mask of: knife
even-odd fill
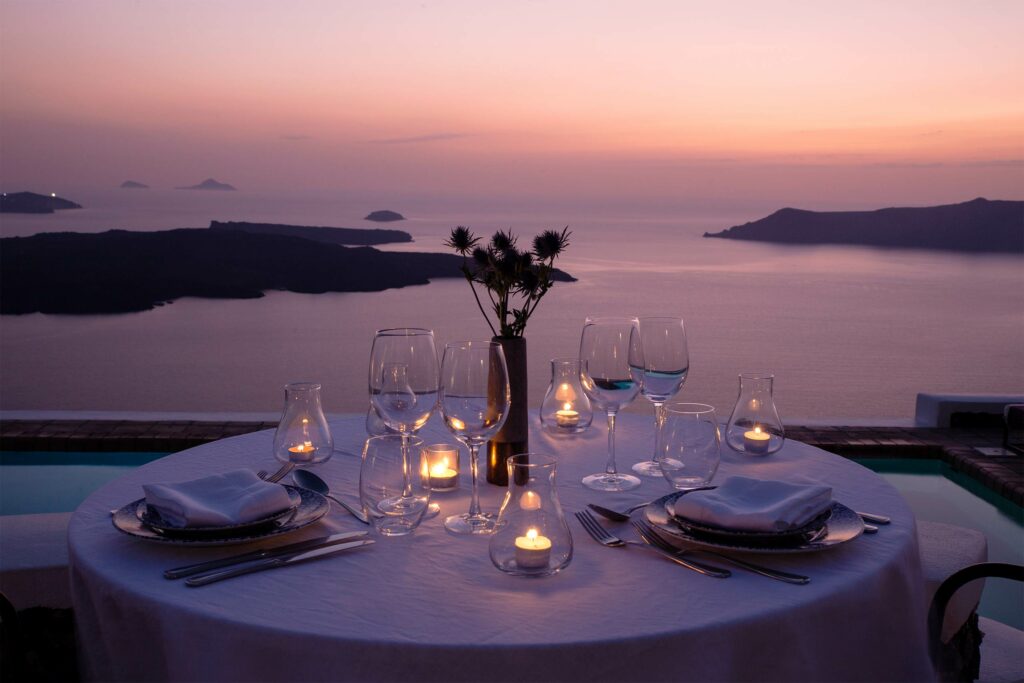
[[[350,549],[372,544],[374,540],[363,539],[330,545],[305,552],[282,556],[266,558],[242,565],[242,566],[204,574],[186,579],[185,584],[190,587],[196,587],[247,574],[291,565],[335,554]]]
[[[343,541],[365,537],[368,532],[364,531],[353,531],[325,536],[273,548],[260,549],[246,553],[167,570],[163,573],[166,579],[178,579],[213,570],[259,559],[281,556],[330,545]]]

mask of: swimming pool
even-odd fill
[[[975,529],[985,533],[988,540],[989,560],[1024,564],[1024,509],[939,460],[923,459],[856,459],[859,463],[877,472],[896,487],[907,501],[918,519],[947,523]],[[1008,580],[992,579],[987,582],[978,613],[1024,630],[1024,584]]]
[[[94,491],[107,482],[120,477],[131,469],[164,456],[167,453],[139,452],[35,452],[0,452],[0,515],[34,514],[72,511]]]

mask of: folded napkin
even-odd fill
[[[691,521],[730,530],[771,533],[788,531],[806,525],[830,507],[832,491],[831,487],[818,484],[799,484],[770,480],[759,480],[737,475],[725,480],[717,489],[691,492],[677,499],[674,504],[675,514]]]
[[[154,508],[169,525],[182,528],[214,526],[227,526],[259,520],[291,507],[290,495],[283,486],[263,481],[252,471],[243,469],[179,483],[143,485],[147,506]]]

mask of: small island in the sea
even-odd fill
[[[388,222],[405,220],[405,217],[401,214],[397,212],[389,210],[376,210],[368,214],[364,219],[365,220],[380,222]]]
[[[871,211],[822,212],[785,208],[759,220],[714,233],[705,232],[704,236],[733,239],[807,245],[842,244],[911,249],[925,249],[979,253],[1024,253],[1024,201],[989,200],[978,198],[964,203],[920,208],[888,208]]]
[[[219,182],[211,178],[209,178],[196,185],[179,187],[175,189],[184,190],[201,190],[224,191],[236,191],[236,188],[229,184]]]
[[[121,189],[149,189],[149,186],[143,183],[131,180],[125,180],[120,186]]]
[[[58,196],[54,193],[47,195],[30,192],[17,192],[13,193],[3,193],[0,197],[0,213],[50,214],[57,210],[80,209],[81,205]]]
[[[427,283],[434,278],[462,278],[462,258],[453,254],[380,251],[369,246],[349,247],[328,240],[305,237],[321,229],[338,240],[337,229],[296,226],[215,222],[209,229],[200,228],[145,232],[114,230],[102,233],[49,233],[0,239],[0,313],[100,314],[145,311],[182,297],[231,298],[259,298],[268,290],[283,290],[300,293],[367,292]],[[379,230],[366,230],[367,236],[348,235],[345,240],[380,240]],[[554,280],[575,281],[570,275],[556,270]],[[238,225],[261,228],[254,231],[238,229]]]

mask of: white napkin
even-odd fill
[[[832,487],[818,484],[799,484],[770,480],[759,480],[746,477],[734,476],[725,480],[717,489],[691,492],[677,499],[674,505],[676,515],[696,522],[731,530],[758,532],[783,532],[803,526],[827,510],[831,504]]]
[[[263,481],[253,471],[242,469],[180,483],[143,485],[147,505],[156,509],[164,520],[176,527],[228,526],[257,520],[289,508],[292,502],[284,486]]]

